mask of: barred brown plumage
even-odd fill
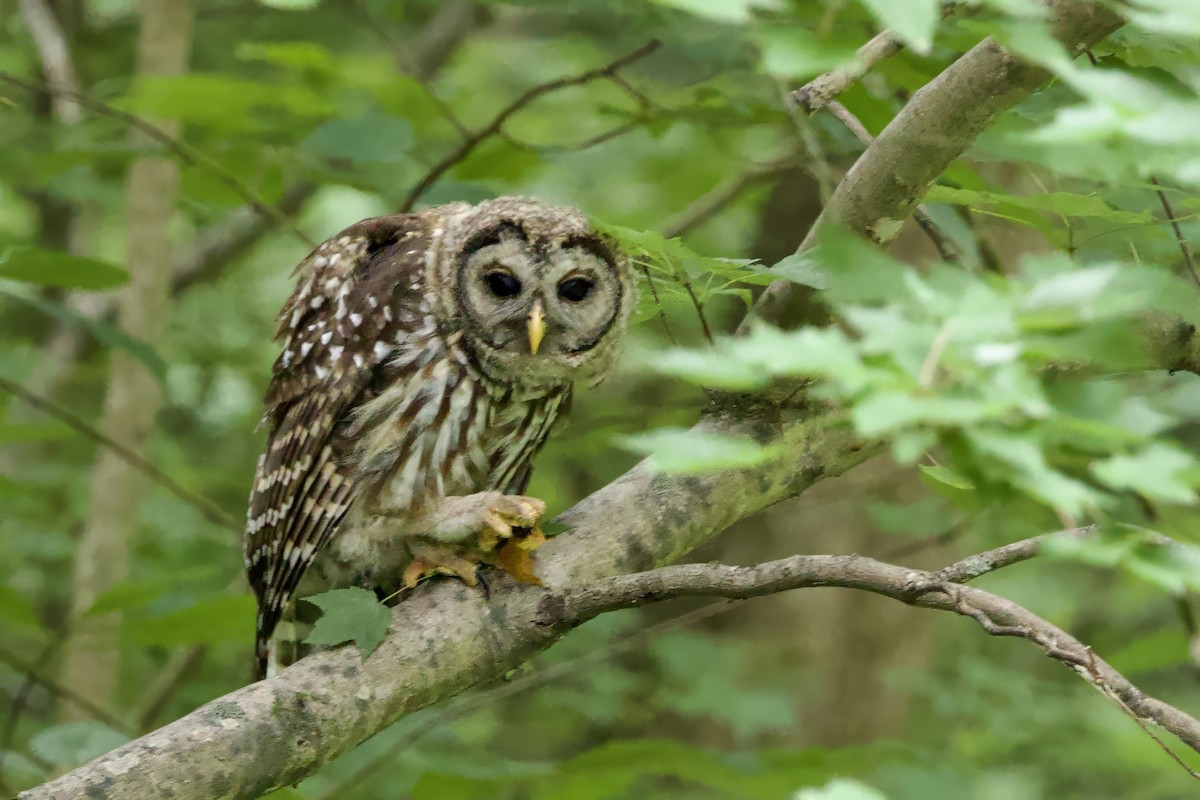
[[[265,398],[269,436],[250,495],[244,546],[248,578],[259,603],[256,638],[257,677],[267,674],[272,636],[293,598],[341,586],[394,587],[423,573],[449,571],[473,582],[476,564],[487,556],[478,534],[508,537],[514,527],[535,527],[545,505],[520,495],[528,482],[532,461],[568,404],[575,379],[599,379],[610,366],[634,300],[633,278],[624,256],[576,210],[508,196],[473,206],[455,203],[419,213],[378,217],[355,224],[318,246],[297,268],[298,284],[280,313],[276,334],[283,344]]]

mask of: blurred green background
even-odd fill
[[[531,87],[606,65],[655,38],[662,48],[617,73],[537,97],[433,184],[416,206],[518,193],[578,206],[606,225],[682,236],[693,254],[774,264],[792,252],[862,145],[830,114],[794,114],[784,95],[839,63],[887,24],[902,25],[911,44],[840,98],[876,134],[917,90],[988,33],[1052,61],[1037,2],[976,2],[939,24],[937,2],[634,0],[478,3],[383,0],[196,0],[186,75],[136,76],[140,13],[132,0],[24,0],[0,5],[0,70],[35,87],[0,80],[0,374],[100,425],[115,358],[151,378],[159,399],[126,398],[147,436],[129,444],[168,476],[239,520],[262,439],[260,398],[277,349],[270,336],[294,266],[317,241],[364,217],[398,210],[422,176]],[[586,625],[507,680],[411,716],[279,797],[328,798],[916,798],[1186,798],[1198,785],[1112,703],[1026,643],[988,638],[971,623],[861,593],[821,588],[697,612],[693,602],[611,614]],[[152,479],[131,478],[133,503],[103,521],[113,533],[107,575],[79,569],[76,550],[98,521],[97,444],[52,415],[0,391],[0,776],[7,791],[29,787],[247,682],[250,666],[254,599],[234,583],[241,571],[239,535]],[[1001,279],[1031,253],[1176,265],[1181,255],[1149,177],[1162,177],[1185,236],[1194,237],[1200,200],[1200,14],[1190,0],[1156,0],[1141,19],[1092,51],[1099,66],[1129,82],[1097,87],[1059,77],[1000,120],[946,176],[945,185],[994,194],[993,200],[928,206],[971,274]],[[907,466],[882,456],[726,532],[694,557],[746,564],[797,553],[859,553],[924,568],[1056,527],[1054,516],[1020,507],[1005,516],[955,508]],[[1149,693],[1198,710],[1200,679],[1189,600],[1194,575],[1148,582],[1130,570],[1040,559],[980,581],[1079,636]],[[570,426],[542,454],[530,491],[558,513],[637,462],[613,438],[695,421],[706,400],[700,388],[645,368],[658,347],[702,342],[700,319],[682,284],[665,273],[657,304],[646,290],[624,368],[595,390],[578,393]],[[164,328],[148,342],[122,334],[114,303],[130,229],[129,172],[136,159],[158,153],[179,166],[180,188],[169,214],[171,289],[161,297]],[[74,115],[44,91],[46,50],[33,34],[39,8],[55,17],[78,88],[97,106]],[[700,266],[692,274],[707,323],[718,333],[734,329],[755,282],[727,283]],[[1186,444],[1200,397],[1193,383],[1153,374],[1129,392],[1174,398],[1173,436]],[[182,154],[138,137],[123,114],[179,124]],[[888,252],[917,267],[938,258],[929,240],[910,224]],[[246,208],[247,194],[291,217],[294,231]],[[1194,512],[1182,510],[1167,532],[1186,538]],[[80,581],[95,598],[79,608]]]

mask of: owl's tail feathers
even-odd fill
[[[263,679],[272,676],[277,672],[276,655],[277,643],[269,636],[264,636],[261,631],[256,636],[256,643],[255,654],[256,660],[254,678],[255,682]]]

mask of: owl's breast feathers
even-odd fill
[[[297,268],[299,283],[280,314],[276,336],[283,344],[266,396],[269,436],[251,493],[244,544],[248,578],[259,600],[258,637],[259,670],[265,669],[267,643],[304,572],[327,545],[352,507],[396,515],[400,530],[405,512],[449,494],[465,494],[488,488],[517,491],[527,482],[530,463],[569,397],[569,387],[539,398],[520,398],[480,373],[453,333],[446,335],[435,319],[431,287],[426,286],[425,262],[436,234],[435,219],[419,214],[382,217],[360,222],[320,245]]]

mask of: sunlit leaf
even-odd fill
[[[653,0],[659,5],[682,10],[720,22],[735,23],[743,23],[749,20],[754,9],[767,9],[779,6],[779,0]]]
[[[768,72],[799,81],[806,80],[829,70],[852,62],[855,54],[854,48],[829,43],[820,39],[807,29],[791,26],[769,26],[757,30],[752,34],[762,53],[762,66]]]
[[[887,800],[886,795],[863,783],[850,779],[838,778],[820,788],[801,789],[793,795],[793,800]]]
[[[760,444],[747,437],[725,435],[678,428],[664,428],[643,434],[619,437],[615,441],[620,447],[649,457],[654,466],[663,471],[677,473],[698,473],[756,466],[778,457],[781,453],[780,446]]]
[[[881,27],[890,29],[911,48],[920,53],[927,53],[932,46],[933,38],[941,13],[939,0],[861,0],[877,19]]]
[[[1102,481],[1113,488],[1134,490],[1148,498],[1170,502],[1187,504],[1195,501],[1194,480],[1189,480],[1187,473],[1196,471],[1197,462],[1191,455],[1177,448],[1161,444],[1153,444],[1131,455],[1117,455],[1092,465],[1092,472]]]

